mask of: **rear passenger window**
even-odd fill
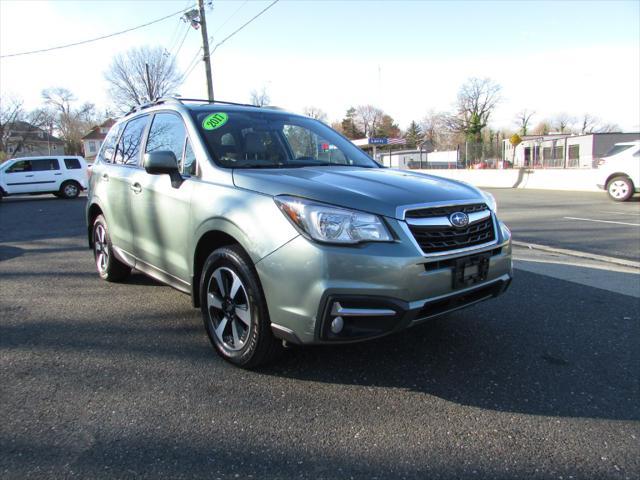
[[[40,160],[31,160],[32,166],[32,171],[42,171],[59,170],[60,168],[59,163],[57,159],[44,159]]]
[[[127,165],[137,165],[138,163],[141,149],[142,135],[147,124],[148,116],[143,116],[132,119],[128,122],[125,128],[117,148],[115,158],[115,163]]]
[[[65,157],[64,162],[66,169],[81,169],[81,165],[79,160],[75,158],[66,158]]]
[[[178,116],[167,113],[155,114],[149,134],[147,143],[146,152],[161,151],[172,151],[179,163],[181,161],[185,137],[185,128],[182,120]]]

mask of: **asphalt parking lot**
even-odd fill
[[[100,282],[86,243],[82,199],[68,201],[51,198],[23,197],[4,199],[0,207],[0,475],[4,478],[486,478],[607,478],[634,479],[640,477],[640,277],[636,271],[603,264],[576,263],[569,257],[532,256],[524,249],[517,252],[515,280],[507,295],[385,339],[354,346],[290,350],[279,362],[257,372],[246,372],[224,363],[211,350],[198,313],[187,296],[136,273],[123,285]],[[547,192],[495,191],[503,216],[522,240],[635,259],[639,250],[624,245],[638,238],[638,229],[613,233],[618,224],[562,223],[576,229],[578,239],[550,221],[556,214],[535,206],[551,203]],[[588,218],[585,212],[567,196],[567,208],[560,216]],[[640,203],[612,206],[632,215]],[[585,194],[581,201],[599,204],[595,194]],[[615,250],[601,237],[612,234]]]

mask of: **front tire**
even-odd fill
[[[607,185],[607,193],[611,199],[617,202],[621,202],[626,201],[632,197],[634,190],[634,186],[632,181],[627,177],[622,176],[618,176],[613,178]]]
[[[281,346],[272,333],[265,299],[254,267],[247,255],[236,245],[215,250],[206,260],[200,282],[200,301],[204,324],[211,343],[218,354],[226,360],[243,368],[250,369],[266,364],[277,356],[281,350]]]
[[[106,222],[103,216],[99,215],[94,222],[92,235],[94,255],[96,265],[99,275],[103,280],[111,282],[117,282],[125,279],[131,273],[131,268],[116,258],[115,258]]]
[[[73,181],[65,181],[61,186],[59,192],[59,197],[67,199],[72,199],[77,198],[81,190],[80,186],[77,182]]]

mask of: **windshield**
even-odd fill
[[[380,166],[349,141],[322,123],[313,119],[272,112],[250,112],[213,109],[191,112],[211,155],[216,163],[226,168],[283,168],[313,166],[350,166],[370,168],[376,168]]]
[[[633,145],[615,145],[603,156],[607,157],[615,155],[620,153],[628,149],[633,147]]]

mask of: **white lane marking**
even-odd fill
[[[631,226],[639,226],[640,228],[640,224],[623,222],[613,221],[609,221],[593,219],[582,218],[574,217],[562,217],[565,219],[593,222],[600,223],[615,224]]]
[[[598,213],[602,213],[613,214],[619,215],[623,215],[640,216],[640,213],[621,212],[609,211],[602,211]]]

